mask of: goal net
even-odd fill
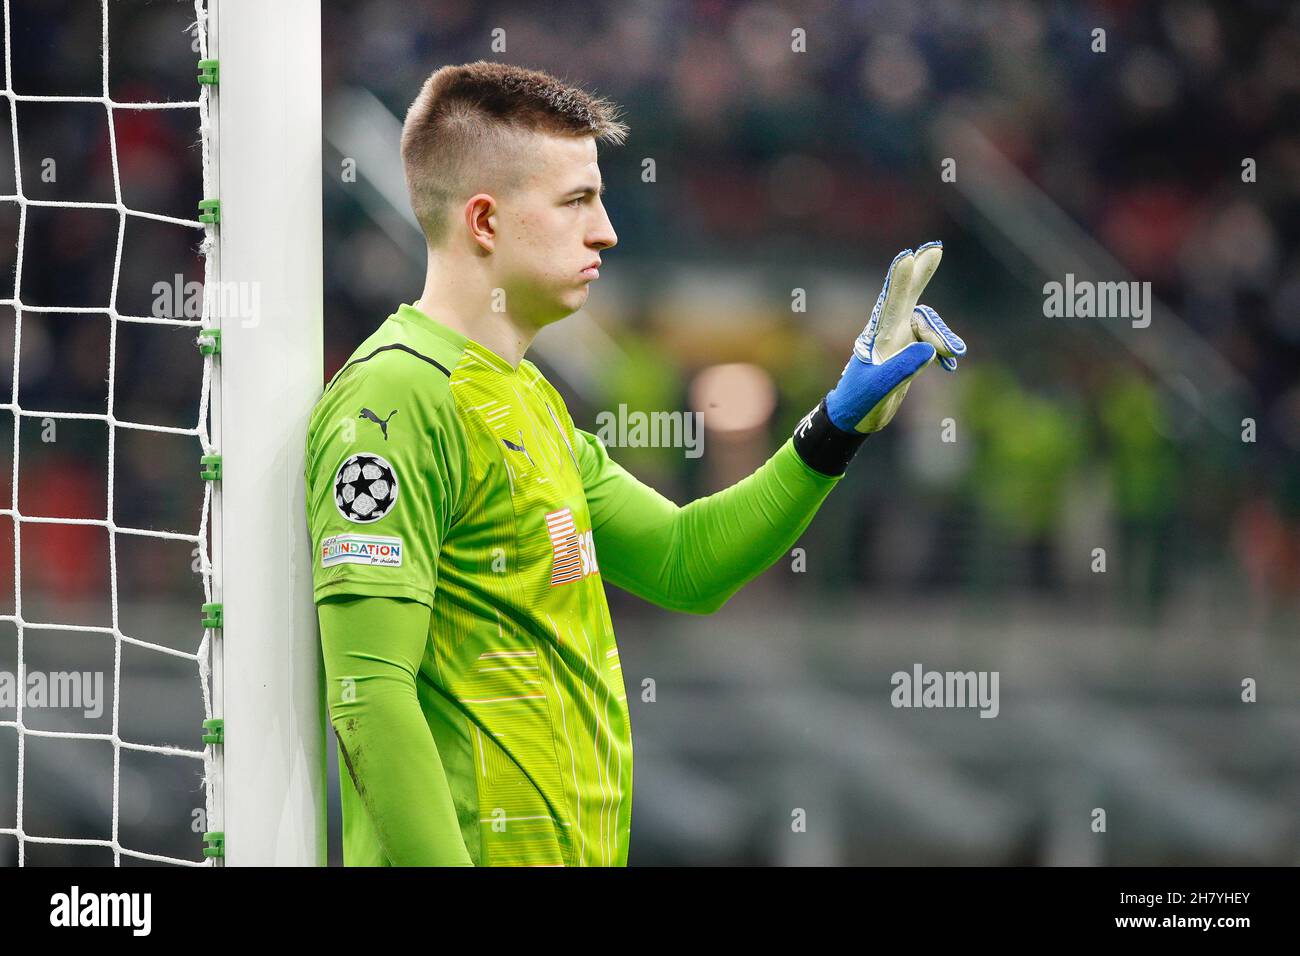
[[[319,10],[307,0],[185,0],[181,2],[4,0],[4,69],[0,145],[0,448],[0,562],[0,864],[319,864],[324,862],[324,729],[302,490],[305,420],[321,386]]]

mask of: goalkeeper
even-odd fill
[[[306,461],[307,507],[330,718],[339,746],[346,865],[626,865],[630,832],[633,756],[626,691],[604,589],[606,581],[668,609],[708,614],[793,546],[867,435],[889,424],[913,379],[936,358],[950,370],[966,348],[918,298],[941,259],[937,242],[900,253],[837,384],[765,464],[730,488],[680,507],[620,468],[593,435],[575,427],[561,397],[524,355],[538,330],[582,307],[603,252],[618,241],[601,199],[596,142],[622,143],[626,130],[611,104],[539,72],[483,61],[440,69],[427,80],[404,121],[401,151],[413,206],[429,245],[423,296],[388,316],[335,375],[310,416]]]

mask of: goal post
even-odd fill
[[[221,458],[221,480],[215,484],[213,523],[215,600],[222,605],[223,626],[213,643],[213,696],[224,722],[224,743],[218,749],[212,830],[223,833],[225,865],[323,865],[326,861],[326,768],[323,678],[311,586],[311,548],[305,516],[304,462],[306,425],[323,380],[321,80],[319,0],[209,0],[207,69],[217,80],[210,88],[209,135],[214,146],[206,198],[219,200],[219,221],[208,229],[215,240],[205,294],[220,330],[219,373],[213,381],[212,438]]]

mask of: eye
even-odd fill
[[[567,202],[566,205],[571,206],[575,208],[583,202],[585,197],[579,196]]]

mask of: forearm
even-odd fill
[[[596,531],[603,576],[612,583],[665,608],[696,613],[713,613],[730,597],[789,550],[798,539],[841,476],[829,476],[810,469],[788,441],[751,475],[723,490],[680,507],[644,485],[627,494],[617,515]]]
[[[319,611],[330,715],[348,773],[389,862],[395,865],[471,865],[439,754],[417,699],[415,676],[430,609],[416,602],[383,598],[359,597],[323,601]]]

